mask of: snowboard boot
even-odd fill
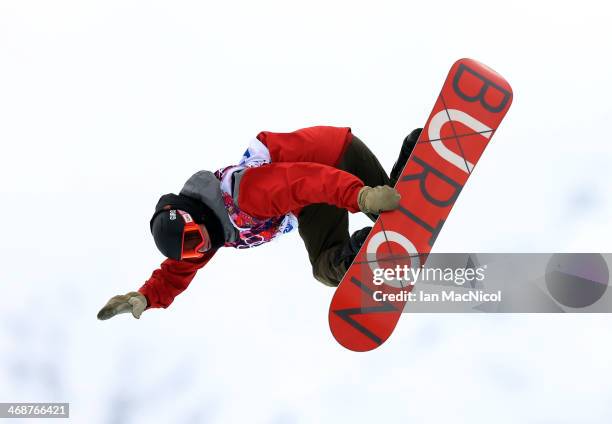
[[[335,261],[338,266],[342,266],[346,269],[348,269],[365,241],[372,228],[368,226],[354,232],[350,237],[341,247],[337,252],[336,261]]]
[[[392,187],[394,187],[402,172],[414,148],[421,133],[422,128],[417,128],[410,133],[403,141],[399,156],[397,160],[392,169],[390,176],[390,182]]]

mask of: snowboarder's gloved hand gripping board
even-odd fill
[[[387,186],[378,186],[373,188],[365,185],[359,192],[358,197],[358,204],[361,211],[367,214],[370,213],[377,214],[383,211],[395,210],[398,207],[401,196],[394,188]]]

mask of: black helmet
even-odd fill
[[[223,231],[220,221],[210,208],[200,201],[184,195],[176,195],[171,193],[161,196],[156,206],[155,211],[150,221],[150,229],[157,247],[163,255],[169,258],[177,260],[181,260],[183,235],[186,221],[179,216],[179,211],[188,213],[196,223],[205,225],[209,235],[212,249],[215,250],[224,245]]]

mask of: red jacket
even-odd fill
[[[269,150],[272,163],[259,167],[246,169],[241,180],[237,207],[254,217],[263,218],[277,217],[292,212],[298,216],[302,207],[315,203],[326,203],[355,212],[359,211],[357,200],[358,192],[364,185],[360,179],[353,175],[335,168],[352,138],[350,128],[343,128],[318,126],[299,130],[291,133],[260,132],[257,137]],[[147,298],[148,308],[165,308],[171,304],[175,297],[187,288],[198,270],[208,263],[216,251],[208,251],[202,259],[177,261],[167,258],[138,291]]]

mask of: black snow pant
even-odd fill
[[[342,248],[349,240],[348,211],[328,204],[313,204],[303,208],[298,218],[299,226],[299,233],[306,247],[312,267],[314,277],[319,281],[328,286],[338,286],[347,270],[346,266],[343,261],[338,260]],[[352,140],[341,158],[337,168],[350,173],[361,179],[366,186],[394,185],[376,157],[362,141],[353,135]],[[376,221],[377,215],[368,215],[372,221]]]

